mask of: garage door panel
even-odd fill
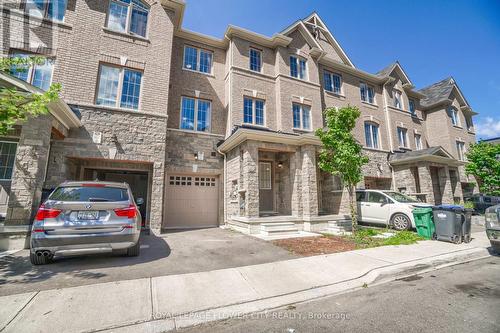
[[[169,175],[167,183],[166,206],[166,215],[165,228],[190,228],[216,226],[218,225],[218,178],[211,176],[189,175]]]

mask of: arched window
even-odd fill
[[[370,148],[376,149],[380,149],[379,134],[379,126],[376,124],[372,122],[365,122],[364,126],[365,130],[365,138],[366,146]]]
[[[121,32],[125,32],[141,36],[146,38],[147,24],[149,12],[149,7],[143,2],[139,0],[112,0],[110,2],[107,26],[110,29]]]

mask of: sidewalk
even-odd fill
[[[256,312],[347,291],[388,281],[393,279],[488,256],[487,248],[489,244],[484,232],[473,233],[473,241],[468,244],[455,245],[450,243],[431,241],[423,241],[413,245],[401,246],[390,246],[242,267],[197,273],[115,282],[0,297],[0,332],[87,332],[94,331],[121,332],[163,332],[231,316]]]

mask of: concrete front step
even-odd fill
[[[261,229],[261,234],[268,236],[275,235],[284,235],[299,234],[299,231],[297,226],[292,222],[281,222],[277,223],[263,223],[260,225]]]
[[[348,235],[352,234],[352,225],[351,221],[347,220],[340,220],[338,221],[330,221],[329,220],[327,228],[322,232],[329,234],[336,235]]]

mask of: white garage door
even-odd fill
[[[166,199],[166,216],[164,228],[190,228],[213,227],[218,225],[218,177],[211,176],[189,175],[168,175]]]

